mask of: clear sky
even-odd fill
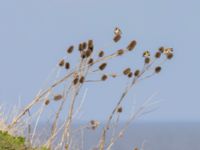
[[[139,44],[137,48],[137,55],[124,61],[125,65],[134,63],[135,57],[139,57],[143,50],[149,49],[154,50],[163,45],[169,47],[173,47],[175,51],[175,58],[164,67],[163,71],[158,77],[154,77],[148,81],[141,84],[132,92],[128,98],[135,99],[140,102],[154,93],[158,93],[156,98],[162,100],[158,110],[144,117],[144,119],[155,121],[200,121],[200,100],[199,96],[200,74],[200,56],[199,45],[200,27],[199,10],[200,0],[123,0],[121,1],[111,0],[16,0],[0,0],[0,98],[0,102],[4,104],[12,105],[17,102],[19,97],[25,102],[34,97],[48,75],[59,59],[65,54],[65,50],[69,45],[78,43],[91,38],[95,40],[98,46],[106,45],[111,41],[114,27],[118,26],[122,29],[124,38],[122,44],[123,45],[132,39],[136,39]],[[87,102],[84,104],[83,115],[86,119],[95,118],[102,120],[110,112],[110,108],[115,104],[116,99],[120,94],[116,95],[123,84],[119,83],[113,84],[109,82],[105,85],[88,86],[88,91]],[[136,62],[136,65],[140,63]]]

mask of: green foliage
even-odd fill
[[[0,150],[24,150],[26,149],[25,144],[25,138],[23,137],[15,137],[9,134],[7,133],[9,132],[0,131]]]

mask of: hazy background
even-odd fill
[[[200,121],[200,101],[199,97],[200,73],[199,67],[200,59],[199,43],[200,29],[199,10],[200,0],[192,0],[188,1],[180,0],[125,0],[121,1],[111,0],[30,0],[0,0],[0,103],[10,106],[18,102],[19,96],[23,102],[27,102],[33,98],[40,88],[48,75],[61,57],[65,56],[65,50],[69,45],[78,43],[93,38],[97,44],[97,49],[101,48],[108,48],[104,51],[109,51],[112,46],[105,46],[112,42],[113,30],[116,26],[120,27],[123,33],[123,38],[118,47],[125,46],[131,39],[135,39],[139,42],[136,52],[132,55],[123,60],[124,66],[131,65],[135,68],[142,65],[142,60],[137,58],[141,57],[142,51],[149,49],[155,51],[159,46],[173,47],[175,51],[175,58],[167,64],[160,75],[140,84],[128,97],[129,101],[124,105],[129,106],[134,103],[130,99],[140,103],[150,96],[154,93],[158,93],[155,99],[162,100],[158,110],[142,118],[143,120],[173,122],[175,121],[196,122]],[[83,108],[82,121],[93,118],[104,120],[106,115],[110,113],[110,108],[113,107],[119,95],[118,93],[124,84],[121,80],[115,83],[109,81],[108,83],[88,86],[88,93],[87,100]],[[129,115],[125,113],[122,118],[125,119]]]

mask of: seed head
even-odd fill
[[[140,75],[140,70],[136,70],[134,73],[134,76],[137,77]]]
[[[161,52],[156,52],[155,57],[156,58],[160,58],[161,54]]]
[[[79,81],[81,83],[83,83],[85,81],[85,77],[83,76],[82,75]]]
[[[134,49],[137,43],[134,39],[133,41],[131,41],[127,47],[128,50],[131,51]]]
[[[104,55],[104,51],[100,51],[98,55],[99,57],[103,57]]]
[[[104,70],[106,68],[107,64],[108,63],[102,63],[99,67],[100,70]]]
[[[90,122],[91,127],[93,130],[96,129],[99,125],[100,123],[98,122],[100,121],[92,120]]]
[[[145,60],[145,64],[149,64],[150,62],[151,61],[149,57],[146,57]]]
[[[81,44],[83,45],[83,49],[86,49],[87,48],[87,44],[88,43],[84,42]]]
[[[65,62],[65,60],[63,59],[59,62],[59,66],[62,67],[64,66]]]
[[[116,27],[114,31],[114,34],[117,35],[121,35],[122,33],[120,28]]]
[[[63,96],[59,94],[54,96],[54,100],[57,101],[61,100],[63,97]]]
[[[128,75],[131,71],[131,69],[130,68],[126,68],[123,72],[124,75]]]
[[[173,57],[173,53],[168,53],[167,55],[167,59],[172,59]]]
[[[121,38],[121,36],[122,35],[118,34],[114,36],[113,41],[117,43]]]
[[[67,50],[67,53],[72,53],[74,49],[74,46],[70,46]]]
[[[91,57],[88,62],[88,64],[92,65],[93,63],[93,59]]]
[[[143,57],[149,57],[150,56],[150,52],[149,51],[146,51],[143,53]]]
[[[70,69],[70,63],[68,62],[65,63],[65,68],[68,69]]]
[[[160,47],[159,50],[162,54],[163,53],[165,48],[164,47]]]
[[[92,51],[93,51],[94,47],[93,42],[93,40],[89,40],[88,43],[88,49]]]
[[[134,75],[133,74],[131,71],[128,75],[129,79],[130,78]]]
[[[124,108],[120,107],[118,109],[117,107],[117,112],[120,113],[122,113],[123,109]]]
[[[79,46],[79,51],[83,51],[84,50],[83,43],[80,43]]]
[[[162,68],[159,66],[158,65],[155,69],[155,73],[159,73],[160,72]]]
[[[107,80],[108,76],[104,74],[101,78],[102,82],[103,81]]]
[[[48,99],[46,100],[45,101],[45,105],[48,105],[50,102],[50,100]]]
[[[119,49],[117,52],[117,53],[119,56],[124,54],[124,50],[123,49]]]
[[[87,57],[91,56],[92,52],[89,48],[85,53],[86,57],[89,58]]]
[[[78,83],[79,79],[77,76],[73,81],[73,84],[76,85]]]

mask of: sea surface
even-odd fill
[[[133,150],[134,147],[138,147],[140,150],[143,146],[143,150],[200,150],[200,123],[191,123],[185,122],[177,123],[171,122],[171,123],[146,122],[139,122],[141,123],[136,123],[130,126],[122,137],[123,138],[120,138],[112,149],[115,150]],[[86,129],[82,135],[81,132],[76,133],[77,139],[75,140],[81,144],[80,137],[84,137],[84,141],[82,144],[84,150],[92,150],[99,139],[99,136],[101,132],[101,125],[100,128],[94,131],[92,130]],[[120,124],[120,129],[123,125],[124,124]]]

